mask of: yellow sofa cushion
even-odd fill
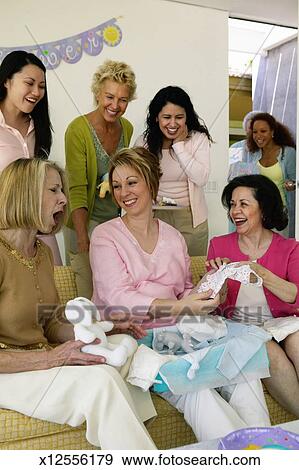
[[[85,424],[75,428],[66,425],[62,425],[28,417],[20,413],[14,411],[2,409],[0,412],[0,449],[5,449],[9,450],[18,449],[30,449],[34,450],[53,449],[96,449],[92,445],[87,442],[85,438]]]
[[[60,425],[28,417],[14,411],[1,409],[0,414],[0,449],[30,449],[34,450],[53,449],[95,449],[85,440],[85,424],[75,428],[65,425]],[[193,443],[196,439],[191,429],[184,420],[183,415],[178,412],[159,396],[153,395],[153,400],[158,414],[157,418],[148,424],[148,430],[159,449],[167,449]],[[75,276],[70,267],[55,267],[54,273],[56,284],[62,305],[77,296]],[[277,424],[298,418],[288,413],[265,391],[265,395],[270,414],[272,424]],[[191,266],[193,283],[196,284],[205,272],[205,257],[192,257]]]
[[[192,281],[194,285],[196,285],[206,272],[205,262],[207,257],[203,256],[193,256],[195,257],[191,257],[191,265]]]
[[[75,279],[75,275],[71,267],[67,266],[54,266],[54,273],[56,286],[58,290],[59,296],[62,304],[65,304],[68,300],[72,299],[77,296],[77,293]],[[194,285],[197,284],[200,279],[206,272],[205,263],[206,257],[203,256],[191,257],[191,265],[192,281]]]

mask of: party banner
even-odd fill
[[[99,55],[103,48],[104,44],[111,47],[115,47],[121,42],[122,34],[120,27],[116,24],[117,20],[115,17],[110,20],[84,32],[57,41],[29,46],[7,47],[0,47],[0,63],[4,59],[6,55],[15,50],[25,50],[36,55],[44,64],[47,69],[53,69],[57,68],[62,60],[67,63],[72,64],[76,63],[81,59],[83,52],[93,56]]]

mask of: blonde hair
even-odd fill
[[[36,158],[29,159],[25,158],[21,158],[8,165],[0,174],[0,229],[14,229],[21,228],[30,229],[34,228],[43,233],[46,232],[46,228],[42,213],[42,203],[45,180],[48,169],[54,169],[59,173],[62,183],[62,189],[66,196],[68,191],[64,172],[56,163]],[[56,233],[62,226],[66,220],[67,214],[66,206],[64,209],[64,218],[60,220],[51,233]]]
[[[124,166],[128,166],[134,169],[144,179],[151,194],[153,201],[156,201],[159,187],[159,181],[162,175],[159,158],[143,147],[137,147],[133,148],[125,148],[116,153],[110,160],[109,180],[110,190],[114,202],[117,203],[114,197],[114,193],[112,183],[112,178],[114,170],[118,167]]]
[[[129,89],[129,101],[130,101],[136,98],[135,94],[137,86],[135,79],[135,75],[133,71],[130,66],[123,62],[119,62],[111,60],[106,60],[97,70],[94,74],[92,81],[91,90],[94,96],[94,101],[97,105],[97,98],[101,85],[105,79],[116,81],[117,83],[127,85]]]

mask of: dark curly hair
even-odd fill
[[[283,230],[288,225],[288,219],[278,187],[268,178],[262,175],[256,174],[251,175],[239,176],[231,180],[224,188],[221,199],[223,206],[227,209],[229,217],[231,220],[230,213],[232,194],[234,190],[239,187],[245,187],[253,189],[253,194],[259,205],[262,215],[262,226],[267,229],[276,229],[279,231]]]
[[[52,141],[52,126],[50,121],[48,104],[47,87],[45,87],[45,92],[43,97],[36,105],[30,114],[34,122],[35,136],[35,147],[34,151],[36,157],[47,159],[50,152]],[[31,64],[37,66],[46,74],[46,68],[39,58],[33,54],[22,50],[18,50],[10,53],[4,58],[0,66],[0,102],[6,98],[7,92],[5,85],[6,80],[11,79],[14,74],[20,72],[24,66]]]
[[[251,131],[247,139],[247,145],[250,152],[256,152],[259,148],[253,138],[253,132],[252,134],[254,123],[257,121],[266,121],[273,133],[273,141],[278,145],[283,147],[287,146],[295,148],[295,142],[293,137],[289,129],[284,125],[275,119],[271,114],[267,113],[258,113],[253,117],[251,121],[250,126]]]
[[[185,109],[186,115],[186,124],[189,132],[193,130],[198,132],[205,133],[211,143],[212,139],[206,126],[203,120],[199,117],[195,111],[189,96],[183,89],[177,86],[167,86],[167,87],[160,89],[151,101],[148,108],[148,112],[146,120],[146,129],[144,132],[144,138],[150,152],[157,155],[161,152],[163,141],[163,135],[160,129],[157,119],[158,115],[163,107],[168,103],[172,103]]]

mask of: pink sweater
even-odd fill
[[[152,254],[145,253],[124,223],[121,218],[115,218],[96,227],[91,235],[90,254],[90,259],[93,276],[93,301],[99,308],[103,317],[105,307],[113,307],[114,311],[140,312],[147,313],[152,302],[156,299],[179,299],[188,294],[193,286],[191,281],[190,262],[185,242],[181,234],[175,229],[159,219],[159,237],[155,248]]]
[[[297,297],[295,302],[291,304],[284,302],[277,297],[266,288],[263,288],[267,302],[273,317],[281,317],[293,315],[299,316],[299,242],[293,239],[287,239],[276,233],[273,233],[273,239],[267,251],[257,262],[281,278],[297,285]],[[238,243],[238,234],[235,232],[229,234],[213,238],[210,243],[207,259],[212,259],[216,257],[226,257],[233,261],[244,261],[250,258],[240,251]],[[239,282],[232,280],[228,280],[228,292],[226,301],[221,307],[222,312],[225,316],[230,317],[236,302],[240,286]]]

